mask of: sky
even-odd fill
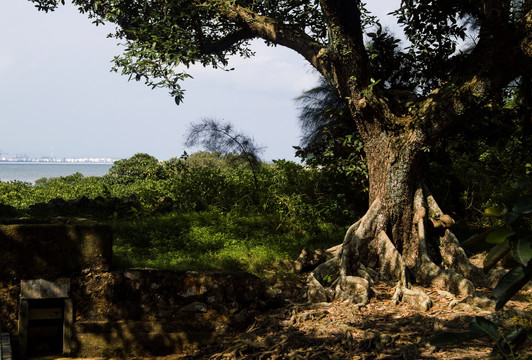
[[[301,134],[297,120],[298,111],[294,99],[317,84],[318,76],[300,55],[288,49],[280,47],[268,47],[258,40],[252,45],[257,55],[249,59],[233,58],[230,64],[234,71],[222,71],[198,66],[189,70],[194,79],[188,79],[181,84],[186,91],[183,104],[177,106],[166,89],[151,89],[141,82],[129,81],[127,77],[110,71],[112,58],[122,52],[115,39],[106,38],[112,28],[108,26],[96,26],[71,5],[63,6],[51,13],[38,12],[33,4],[25,0],[0,0],[0,37],[2,46],[0,52],[0,154],[63,157],[96,157],[127,158],[139,152],[148,153],[163,161],[197,149],[184,148],[185,134],[190,124],[205,118],[214,118],[232,123],[236,129],[254,138],[257,144],[265,148],[262,156],[263,160],[285,159],[297,161],[292,146],[298,145]],[[381,16],[392,10],[393,0],[372,1],[371,7]]]

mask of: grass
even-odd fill
[[[280,227],[278,220],[269,216],[243,216],[211,210],[210,211],[157,215],[147,218],[125,221],[118,221],[113,224],[115,241],[113,246],[114,266],[118,268],[146,268],[184,270],[238,270],[247,271],[260,276],[268,269],[275,269],[283,260],[296,258],[303,247],[314,248],[325,248],[339,243],[343,237],[345,229],[341,226],[330,224],[311,224],[312,232],[302,231],[301,224],[284,224]]]

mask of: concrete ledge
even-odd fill
[[[28,280],[21,280],[21,299],[37,299],[60,298],[68,298],[70,290],[70,278],[61,278],[54,281],[50,281],[42,279]]]

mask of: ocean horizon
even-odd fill
[[[106,174],[113,165],[112,163],[61,163],[55,162],[51,163],[41,162],[0,162],[0,181],[4,182],[13,181],[21,181],[33,183],[40,178],[51,178],[71,175],[76,173],[80,173],[84,176],[102,176]]]

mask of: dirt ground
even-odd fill
[[[289,299],[286,305],[257,315],[253,324],[243,331],[192,354],[179,354],[156,358],[157,360],[200,359],[385,359],[475,359],[502,358],[491,355],[492,345],[487,338],[468,342],[460,345],[437,348],[430,345],[428,340],[439,331],[465,331],[473,316],[484,316],[495,322],[503,329],[508,330],[519,323],[531,326],[532,302],[532,286],[520,293],[515,301],[510,301],[504,309],[495,313],[492,306],[484,307],[463,301],[440,289],[424,289],[435,304],[429,311],[421,311],[404,302],[394,306],[390,301],[394,290],[392,284],[375,284],[375,294],[368,305],[360,308],[355,305],[341,302],[310,304],[304,302],[304,282],[302,278],[298,281],[282,285]],[[532,358],[532,342],[529,338],[518,359]]]

